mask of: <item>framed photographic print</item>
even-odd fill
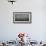
[[[30,12],[13,12],[13,23],[32,23],[32,13]]]

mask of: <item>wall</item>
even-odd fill
[[[45,8],[45,2],[44,4],[45,0],[44,1],[42,0],[17,0],[13,5],[9,2],[6,0],[0,0],[0,40],[9,40],[13,39],[14,40],[17,36],[18,32],[25,32],[31,34],[31,38],[39,41],[42,40],[46,40],[46,36],[45,38],[46,32],[45,34],[46,30],[45,32],[46,28],[45,29],[46,26],[46,20],[45,22],[46,16],[45,17],[46,14],[44,14],[46,10],[45,10],[44,6]],[[13,24],[13,12],[17,12],[15,11],[21,12],[19,11],[24,12],[22,11],[28,12],[28,11],[32,12],[32,23],[30,24]]]

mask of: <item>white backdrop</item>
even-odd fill
[[[46,1],[44,0],[16,0],[16,1],[13,5],[9,2],[6,0],[0,0],[0,40],[12,40],[10,39],[15,40],[15,38],[16,38],[18,33],[21,32],[26,32],[32,35],[31,36],[32,39],[40,41],[41,40],[46,40],[46,12],[45,14],[46,10],[46,6],[44,5],[46,5]],[[16,11],[21,12],[25,11],[23,12],[28,12],[28,11],[32,12],[32,23],[30,24],[13,24],[13,12],[17,12]]]

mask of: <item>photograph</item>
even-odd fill
[[[0,0],[0,46],[46,46],[46,0]]]

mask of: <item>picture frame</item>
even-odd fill
[[[13,23],[32,23],[32,12],[13,12]]]

